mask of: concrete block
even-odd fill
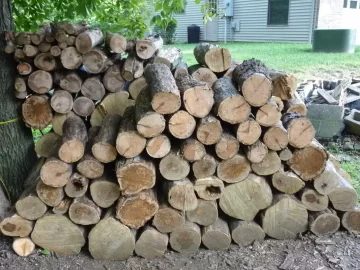
[[[344,118],[344,121],[346,125],[346,130],[350,133],[357,135],[360,135],[360,111],[355,109],[353,109],[349,115]]]

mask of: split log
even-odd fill
[[[323,211],[328,208],[329,200],[328,196],[324,195],[322,195],[315,190],[308,188],[304,188],[300,193],[300,199],[305,208],[311,211]]]
[[[42,43],[45,39],[45,37],[46,37],[52,34],[52,32],[51,25],[47,23],[42,25],[41,25],[37,32],[33,33],[32,33],[30,38],[33,44],[38,45]]]
[[[43,43],[40,43],[38,47],[39,51],[43,53],[48,52],[49,52],[52,46],[51,43],[45,42],[41,42]]]
[[[271,188],[267,182],[266,178],[254,174],[250,174],[246,179],[240,182],[226,186],[223,191],[219,201],[219,205],[223,212],[232,217],[237,219],[241,219],[247,221],[252,221],[260,210],[267,208],[271,204],[273,197],[272,193]]]
[[[236,136],[238,141],[243,144],[246,145],[251,145],[258,141],[261,135],[262,131],[261,127],[251,116],[250,118],[236,126],[235,127]]]
[[[107,90],[114,93],[124,89],[125,85],[125,81],[121,74],[121,71],[119,66],[117,65],[113,65],[107,70],[102,80],[103,82],[103,84],[106,89]]]
[[[299,148],[303,148],[308,146],[315,137],[315,130],[309,119],[297,113],[287,113],[282,116],[281,120],[285,129],[287,130],[289,138],[289,144],[294,147]]]
[[[12,41],[11,40],[7,40],[9,41],[6,41],[6,45],[4,50],[5,52],[5,53],[9,54],[13,54],[15,52],[16,48],[16,47]]]
[[[180,228],[184,225],[185,221],[185,215],[183,211],[180,211],[175,209],[169,205],[166,198],[160,195],[159,198],[159,209],[154,216],[152,223],[153,226],[162,233],[169,233],[174,231]]]
[[[55,58],[51,55],[52,54],[48,52],[46,53],[41,53],[35,57],[34,62],[35,66],[39,69],[45,71],[53,71],[58,68],[58,64]]]
[[[258,140],[258,141],[251,145],[243,147],[246,153],[246,155],[248,160],[253,163],[260,163],[264,160],[268,153],[268,149],[267,147],[262,141]]]
[[[161,174],[165,179],[173,181],[180,180],[188,176],[188,175],[190,171],[190,166],[187,160],[184,159],[179,150],[174,148],[169,152],[170,153],[163,158],[162,158],[159,164],[159,169]]]
[[[32,73],[33,69],[31,65],[29,63],[25,62],[20,62],[17,66],[17,70],[20,75],[28,75]]]
[[[264,240],[266,235],[264,231],[256,222],[252,221],[233,220],[229,222],[229,226],[231,231],[231,236],[235,243],[241,246],[248,246],[252,244],[256,241],[260,242],[261,244]]]
[[[106,91],[103,84],[102,84],[99,76],[93,76],[95,77],[91,77],[85,80],[81,87],[81,92],[82,94],[90,99],[97,101],[102,99],[105,95]]]
[[[142,90],[147,88],[148,84],[147,86],[146,79],[142,76],[141,76],[130,83],[128,91],[133,99],[136,100],[137,98],[137,97]]]
[[[357,194],[353,186],[349,183],[342,177],[338,174],[338,186],[334,189],[328,194],[329,199],[332,204],[333,208],[335,208],[335,210],[344,211],[350,211],[354,209],[358,203]]]
[[[141,91],[138,96],[136,100],[135,109],[135,120],[137,124],[137,128],[138,132],[146,138],[150,138],[155,137],[159,135],[164,131],[166,123],[164,117],[160,113],[154,112],[151,106],[151,97],[149,94],[149,90],[146,88]]]
[[[220,122],[217,118],[210,114],[209,115],[199,120],[196,132],[196,136],[199,141],[205,145],[211,145],[215,144],[220,141],[223,130]]]
[[[0,224],[0,229],[3,234],[7,236],[16,237],[24,237],[28,236],[32,232],[34,224],[33,222],[25,219],[15,214],[13,216],[3,219]]]
[[[283,193],[288,194],[294,194],[301,190],[305,185],[305,184],[297,175],[290,171],[285,171],[283,165],[280,170],[272,175],[272,185],[278,190]]]
[[[35,245],[33,241],[28,237],[24,237],[26,238],[16,238],[14,239],[12,247],[15,253],[18,255],[22,257],[26,257],[30,255],[35,249]]]
[[[31,73],[28,79],[28,85],[30,89],[36,93],[40,94],[44,94],[48,92],[52,89],[53,85],[53,81],[52,77],[50,73],[42,70],[38,70],[32,73]]]
[[[82,80],[79,75],[75,72],[70,72],[63,74],[55,72],[54,77],[54,83],[60,86],[61,88],[62,89],[67,91],[70,93],[76,93],[80,92],[82,84]]]
[[[247,178],[251,170],[251,165],[249,161],[248,161],[246,157],[239,153],[232,158],[227,160],[225,160],[221,161],[218,166],[217,169],[217,176],[223,181],[227,183],[234,183],[242,181]]]
[[[25,101],[22,105],[22,113],[23,119],[26,124],[34,129],[39,129],[41,130],[47,127],[51,123],[53,116],[51,109],[50,102],[46,96],[41,96],[33,95],[28,98]]]
[[[190,254],[195,252],[199,249],[201,242],[201,232],[200,227],[196,224],[189,221],[186,221],[184,225],[180,228],[170,233],[170,238],[169,242],[172,249],[180,253],[186,254]]]
[[[275,173],[280,170],[281,165],[281,161],[278,155],[275,151],[270,150],[263,160],[263,161],[259,163],[254,164],[256,163],[250,164],[252,169],[256,174],[265,176],[267,175],[271,175]]]
[[[265,233],[271,237],[282,240],[283,239],[295,239],[299,233],[305,232],[308,228],[308,213],[305,207],[294,197],[290,195],[275,195],[272,203],[262,214],[262,227]]]
[[[65,197],[59,204],[54,207],[53,208],[53,213],[60,215],[66,214],[67,213],[69,208],[72,203],[72,199]]]
[[[124,79],[128,81],[132,81],[135,79],[139,78],[143,75],[144,71],[144,65],[142,60],[138,59],[134,53],[130,53],[123,64],[121,74]]]
[[[117,204],[116,213],[116,217],[125,225],[131,228],[136,229],[141,227],[154,216],[157,211],[159,207],[157,198],[155,193],[153,189],[148,189],[150,190],[143,191],[137,194],[131,196],[125,197],[120,198]]]
[[[195,129],[196,125],[196,121],[195,121],[194,117],[187,112],[183,110],[179,110],[170,117],[168,125],[169,132],[176,138],[181,139],[186,139],[190,137],[193,133]]]
[[[47,206],[39,199],[36,193],[35,187],[31,185],[25,190],[16,203],[15,206],[16,211],[19,216],[25,219],[32,221],[32,220],[36,220],[44,215],[47,210]]]
[[[90,232],[88,237],[89,245],[89,251],[92,257],[97,260],[125,260],[130,257],[133,253],[135,246],[135,237],[134,233],[128,227],[124,225],[119,221],[109,212],[101,221],[92,228]]]
[[[267,68],[261,61],[254,59],[245,60],[245,61],[236,67],[233,72],[233,78],[235,82],[237,82],[239,89],[247,102],[251,105],[255,107],[260,107],[266,104],[272,95],[272,85],[271,80],[269,76],[269,72]]]
[[[273,86],[273,95],[278,97],[282,99],[283,100],[288,100],[293,99],[297,88],[297,79],[294,75],[276,71],[272,70],[270,72],[270,76],[272,80]]]
[[[109,30],[106,34],[105,42],[112,52],[117,53],[123,53],[126,51],[127,43],[126,38],[120,35],[115,33],[111,33]]]
[[[151,226],[147,225],[144,229],[141,234],[135,245],[135,252],[137,255],[146,259],[154,259],[163,256],[167,249],[168,243],[169,238],[167,234],[161,233]]]
[[[136,41],[135,50],[136,48],[136,53],[138,57],[145,60],[150,58],[154,55],[157,50],[161,48],[163,44],[163,40],[160,35],[151,35],[153,36],[149,36],[145,39]]]
[[[53,207],[59,204],[63,199],[65,195],[62,187],[55,187],[49,186],[45,184],[41,181],[40,180],[36,187],[36,192],[40,200],[47,205],[51,207]]]
[[[66,48],[61,52],[61,56],[60,57],[62,65],[67,69],[72,70],[78,69],[81,65],[83,60],[83,58],[81,54],[75,47],[71,46]]]
[[[194,50],[194,54],[195,58],[199,64],[206,66],[211,70],[214,72],[223,72],[229,69],[229,68],[231,64],[231,57],[230,53],[227,49],[223,48],[221,48],[217,45],[206,43],[202,43],[198,45],[197,45]]]
[[[39,52],[39,50],[37,46],[29,45],[25,45],[23,48],[23,50],[26,56],[29,57],[35,57]]]
[[[105,72],[113,63],[107,56],[103,50],[99,48],[94,48],[91,50],[83,55],[83,64],[88,73],[95,74],[97,74]]]
[[[69,35],[66,40],[66,44],[69,46],[74,46],[76,41],[76,36],[73,36]]]
[[[161,134],[161,135],[152,138],[147,141],[146,146],[146,151],[149,156],[153,158],[162,158],[166,156],[170,152],[171,148],[171,143],[169,139],[166,135]]]
[[[350,233],[359,234],[360,234],[360,225],[359,221],[360,217],[360,211],[357,207],[356,209],[351,210],[344,213],[341,220],[341,223],[345,229],[349,231]]]
[[[169,47],[171,48],[163,49],[159,50],[154,61],[154,63],[162,63],[169,67],[171,71],[175,70],[182,60],[183,56],[183,54],[181,50],[177,48],[173,47]]]
[[[279,121],[279,122],[265,131],[263,138],[263,140],[266,146],[270,149],[275,151],[279,151],[285,149],[288,145],[289,141],[288,134],[284,127],[283,126],[281,121]]]
[[[311,180],[315,178],[321,174],[324,170],[327,163],[328,155],[326,151],[318,142],[314,140],[310,145],[302,149],[298,149],[294,151],[292,156],[287,163],[290,167],[302,180],[307,181]]]
[[[306,116],[307,114],[307,109],[304,103],[301,98],[297,92],[295,92],[295,98],[288,100],[284,102],[284,111],[287,113],[297,113],[303,116]]]
[[[69,179],[69,180],[64,189],[65,192],[68,197],[73,198],[81,197],[85,195],[88,189],[89,184],[89,180],[85,177],[82,175],[77,173],[73,173]]]
[[[213,250],[226,250],[230,247],[231,241],[231,237],[229,227],[226,221],[220,218],[218,218],[214,223],[206,227],[202,227],[202,242],[208,249]]]
[[[189,72],[193,78],[199,82],[205,82],[209,88],[211,88],[215,81],[218,79],[214,72],[212,72],[209,68],[203,67],[199,65],[194,65],[189,67]]]
[[[234,157],[239,150],[240,145],[238,140],[228,132],[223,132],[220,140],[215,146],[215,151],[218,157],[224,160],[230,159]]]
[[[84,32],[89,29],[89,25],[85,22],[80,22],[78,23],[66,23],[64,27],[64,31],[65,30],[67,34],[76,36]]]
[[[214,113],[219,116],[220,119],[231,124],[237,124],[247,120],[251,112],[250,106],[242,96],[238,92],[231,78],[224,77],[219,79],[213,84],[212,88],[214,92],[214,102],[215,100],[214,109]],[[265,113],[273,113],[264,109]],[[261,107],[259,111],[263,110]],[[258,121],[260,124],[262,123]]]
[[[166,196],[169,203],[172,207],[178,210],[184,211],[188,211],[195,210],[198,205],[198,200],[195,194],[194,187],[193,183],[187,178],[185,178],[179,181],[165,181],[163,184],[163,191]]]
[[[193,138],[188,138],[182,142],[180,150],[185,159],[191,162],[195,161],[200,160],[205,156],[206,152],[204,145],[197,140]]]
[[[87,134],[87,129],[83,120],[80,117],[74,116],[65,120],[63,126],[63,130],[62,143],[59,149],[58,154],[60,159],[65,162],[70,163],[76,162],[80,160],[84,154],[85,147],[85,143],[86,143],[88,139]]]
[[[82,196],[84,197],[75,198],[70,206],[69,211],[69,217],[74,224],[85,225],[89,225],[96,224],[100,221],[101,215],[101,210],[91,199],[86,196]]]
[[[211,88],[210,88],[203,82],[199,82],[191,77],[191,76],[187,74],[185,75],[176,77],[176,83],[178,87],[182,97],[185,109],[192,115],[195,117],[202,118],[208,115],[213,107],[214,101],[214,94]]]
[[[291,159],[292,155],[292,153],[290,149],[288,148],[284,148],[279,154],[280,159],[283,161],[287,161]]]
[[[51,132],[47,132],[49,133],[44,134],[38,141],[35,146],[35,151],[38,155],[42,157],[46,157],[46,158],[50,156],[50,154],[53,150],[56,145],[56,143],[60,137],[60,136],[55,133]]]
[[[57,57],[61,55],[62,51],[62,50],[59,46],[55,45],[51,47],[50,50],[50,54],[55,57]]]
[[[324,211],[318,212],[309,212],[309,228],[311,232],[318,236],[332,234],[339,230],[340,226],[340,218],[337,216],[335,211],[330,209],[325,209]]]
[[[78,51],[82,54],[84,54],[88,52],[93,48],[98,45],[102,44],[104,40],[104,35],[102,31],[98,29],[91,29],[93,30],[88,30],[78,35],[75,42],[75,45]]]
[[[144,76],[148,85],[152,98],[151,104],[154,111],[163,114],[171,114],[176,112],[180,108],[181,102],[180,93],[176,85],[175,80],[170,70],[166,65],[162,64],[151,64],[146,67],[144,74]]]
[[[208,176],[210,177],[200,178],[195,180],[194,189],[197,193],[198,197],[204,200],[214,201],[220,198],[222,194],[224,187],[224,183],[218,178],[214,176]]]
[[[274,126],[280,121],[282,114],[281,116],[281,111],[278,105],[275,100],[272,97],[266,104],[260,107],[256,114],[256,120],[261,126],[268,127]]]
[[[208,154],[207,154],[200,160],[196,161],[192,164],[192,168],[195,178],[199,179],[202,178],[206,178],[211,176],[215,174],[217,167],[218,164],[217,163],[214,157]]]
[[[189,221],[199,224],[197,225],[208,226],[215,223],[215,222],[218,218],[218,210],[216,201],[208,201],[199,199],[198,201],[198,205],[195,209],[190,211],[186,211],[186,217]]]
[[[339,175],[336,170],[333,164],[329,159],[326,163],[326,166],[323,172],[318,176],[314,178],[314,187],[317,191],[318,192],[323,195],[327,195],[338,186],[339,180]]]
[[[91,181],[90,188],[90,193],[93,200],[99,207],[104,208],[108,208],[110,207],[119,199],[120,195],[120,191],[119,186],[116,182],[116,178],[111,174],[107,174],[103,175],[99,178]]]
[[[53,94],[51,98],[51,106],[55,112],[64,114],[68,113],[72,110],[73,106],[73,99],[72,95],[68,92],[64,90],[56,90]]]
[[[19,46],[27,45],[31,44],[31,33],[25,32],[18,32],[20,33],[16,33],[15,40],[15,44]]]
[[[186,62],[182,60],[181,60],[179,64],[177,66],[174,72],[174,77],[175,79],[185,76],[189,74],[188,71],[188,66]]]
[[[76,225],[72,222],[65,216],[61,215],[52,214],[43,217],[37,220],[33,231],[31,235],[31,238],[35,244],[43,248],[58,253],[56,254],[72,255],[79,254],[86,241],[84,235],[82,228]]]
[[[95,109],[95,105],[93,101],[90,99],[86,97],[82,96],[75,98],[73,105],[73,110],[77,115],[85,117],[92,115]]]

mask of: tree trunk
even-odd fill
[[[224,160],[230,159],[232,158],[238,153],[240,145],[238,140],[229,132],[223,132],[220,140],[215,146],[215,151],[218,157]]]
[[[83,61],[83,57],[79,51],[75,48],[75,47],[71,46],[66,48],[61,52],[61,57],[60,57],[62,65],[67,69],[72,70],[78,69],[81,65]]]
[[[95,101],[102,100],[105,95],[106,91],[103,84],[101,83],[100,78],[99,76],[93,76],[95,77],[91,77],[85,80],[81,87],[81,92],[82,94],[90,99],[95,100]]]
[[[187,160],[184,159],[179,150],[173,147],[169,154],[162,158],[159,164],[159,169],[162,176],[166,179],[172,181],[180,180],[183,179],[188,176],[188,175],[190,171],[190,166]]]
[[[211,176],[215,174],[217,167],[217,162],[214,157],[208,154],[206,154],[201,160],[195,161],[192,165],[193,175],[194,173],[195,178],[199,179],[202,178],[206,178]]]
[[[193,133],[195,129],[196,125],[196,121],[195,121],[194,117],[187,112],[183,110],[179,110],[171,116],[168,123],[168,127],[169,131],[175,138],[182,139],[186,139],[190,137]]]
[[[171,143],[169,139],[166,135],[161,134],[161,135],[152,138],[147,141],[146,147],[146,151],[149,156],[153,158],[162,158],[164,157],[170,152],[171,148]]]
[[[36,192],[40,200],[47,205],[51,207],[53,207],[59,204],[63,199],[65,195],[62,187],[54,187],[48,186],[41,181],[40,180],[36,187]]]
[[[29,236],[33,229],[34,223],[31,221],[25,219],[15,214],[16,215],[3,219],[1,223],[0,224],[0,229],[3,234],[7,236],[16,237],[24,237]]]
[[[227,183],[235,183],[243,180],[247,178],[251,170],[250,162],[248,161],[246,157],[239,153],[230,159],[221,161],[218,166],[217,169],[217,176],[223,181]]]
[[[93,101],[90,99],[84,96],[80,96],[75,99],[73,105],[73,110],[76,114],[80,116],[85,117],[92,115],[95,109],[95,105]]]
[[[284,167],[282,166],[280,170],[272,175],[272,185],[279,191],[286,194],[290,194],[291,195],[296,193],[302,189],[305,185],[305,184],[297,175],[290,171],[284,171]]]
[[[83,55],[83,64],[87,71],[92,74],[97,74],[105,72],[113,63],[108,57],[102,49],[98,48],[95,48]]]
[[[268,149],[266,145],[261,141],[260,140],[251,145],[247,146],[244,147],[244,151],[246,152],[247,159],[252,163],[260,163],[264,160],[268,153]]]
[[[266,236],[264,231],[256,222],[252,221],[233,220],[229,222],[229,226],[231,231],[232,238],[236,244],[240,245],[241,246],[248,246],[252,244],[253,244],[253,242],[257,241],[261,243],[264,241],[265,237]]]
[[[93,30],[88,30],[78,35],[75,42],[76,47],[78,51],[82,54],[84,54],[88,52],[93,48],[98,45],[102,44],[104,40],[104,35],[102,31],[98,29],[91,29]]]
[[[281,121],[280,120],[277,124],[271,127],[265,131],[263,138],[263,140],[266,146],[270,149],[275,151],[279,151],[286,148],[288,145],[289,140],[288,138],[288,134],[284,127],[283,126]]]
[[[249,119],[243,122],[236,126],[235,125],[235,129],[237,140],[241,143],[245,145],[251,145],[255,143],[260,138],[262,131],[261,127],[251,116]]]
[[[212,88],[212,86],[217,79],[217,77],[214,72],[212,72],[209,68],[203,67],[199,65],[194,65],[189,67],[189,72],[194,79],[200,82],[205,82],[210,89]]]
[[[122,77],[120,67],[117,65],[113,65],[107,70],[102,80],[103,80],[103,83],[106,90],[113,93],[118,92],[124,89],[125,85],[125,79]]]
[[[284,111],[288,113],[297,113],[301,115],[306,116],[307,114],[307,110],[306,106],[302,100],[297,92],[295,92],[295,98],[288,100],[284,102]]]
[[[349,231],[350,233],[359,234],[360,232],[360,227],[359,223],[360,215],[360,211],[357,207],[356,209],[345,212],[342,217],[341,222],[341,223],[345,229]]]
[[[356,206],[358,202],[358,197],[356,192],[353,186],[345,180],[342,176],[338,175],[338,186],[334,189],[328,194],[329,199],[332,204],[333,208],[335,208],[335,210],[344,211],[349,211],[353,210]]]
[[[196,209],[188,211],[186,211],[186,216],[189,221],[196,223],[203,226],[208,226],[214,223],[218,218],[218,210],[216,201],[208,201],[200,199],[198,201],[198,205]]]
[[[35,93],[42,94],[48,93],[53,87],[53,81],[52,77],[50,73],[42,70],[38,70],[32,73],[31,73],[28,79],[28,84],[29,88],[35,92]]]
[[[120,190],[119,186],[116,182],[116,180],[115,176],[111,173],[112,174],[108,173],[97,179],[91,181],[90,188],[90,193],[93,200],[99,207],[104,208],[108,208],[110,207],[119,199],[120,195]]]
[[[170,233],[170,238],[169,242],[172,249],[180,253],[186,254],[190,254],[195,252],[199,249],[201,242],[201,232],[200,227],[196,224],[189,221],[185,221],[185,224],[180,228]]]
[[[229,227],[226,221],[220,218],[218,218],[214,223],[206,227],[203,227],[202,232],[202,242],[208,249],[213,250],[226,250],[230,247],[231,241],[231,237]]]
[[[171,71],[174,71],[180,63],[182,61],[183,55],[182,51],[181,50],[174,47],[170,47],[170,48],[159,50],[159,51],[156,56],[154,63],[162,63],[169,67]]]
[[[151,226],[147,225],[143,230],[135,245],[135,253],[139,256],[149,260],[150,259],[154,259],[163,256],[167,249],[168,243],[169,238],[167,234],[161,233]]]
[[[310,211],[323,211],[328,208],[329,200],[328,196],[319,194],[318,192],[312,189],[308,188],[304,188],[299,194],[301,201],[305,208],[309,210]]]
[[[204,200],[210,200],[210,201],[219,199],[221,196],[224,188],[224,184],[222,180],[221,180],[215,176],[211,176],[203,178],[199,178],[195,180],[194,189],[197,193],[198,197]]]
[[[197,140],[191,137],[181,142],[181,153],[184,157],[187,160],[191,162],[195,161],[200,160],[205,156],[206,152],[204,145]]]
[[[52,212],[59,215],[63,215],[67,213],[69,208],[72,203],[72,199],[67,197],[65,197],[59,204],[54,207],[53,208]]]
[[[50,103],[47,96],[32,95],[28,98],[25,101],[22,105],[22,111],[23,119],[27,126],[31,127],[34,129],[39,129],[41,130],[47,127],[51,123],[53,116],[51,109]]]
[[[28,237],[24,237],[26,238],[14,238],[13,244],[12,247],[15,253],[18,255],[22,257],[26,257],[30,255],[35,249],[35,245],[33,241]]]
[[[198,45],[197,45],[194,50],[194,54],[195,58],[199,64],[206,66],[211,70],[218,73],[223,72],[230,68],[231,62],[231,57],[230,53],[227,49],[223,48],[221,48],[217,45],[206,43],[202,43]]]
[[[123,53],[126,51],[127,43],[126,39],[122,36],[118,34],[114,33],[111,33],[109,30],[106,34],[105,42],[112,52],[117,53]]]
[[[278,97],[282,100],[288,100],[293,99],[297,88],[297,78],[293,75],[275,71],[270,71],[270,76],[272,80],[273,86],[273,95]]]
[[[144,71],[144,65],[142,60],[137,58],[135,54],[131,52],[128,56],[123,64],[121,74],[124,79],[128,81],[132,81],[135,79],[139,78],[143,75]]]
[[[340,220],[335,211],[330,209],[326,209],[326,210],[319,212],[309,212],[309,228],[311,232],[318,236],[326,235],[335,233],[340,227]]]
[[[142,76],[141,76],[130,83],[128,91],[132,98],[135,100],[137,99],[137,97],[142,90],[147,88],[147,86],[148,86],[144,77]]]
[[[77,173],[73,173],[70,178],[68,182],[64,188],[64,190],[67,196],[71,198],[76,198],[81,197],[85,195],[88,189],[89,184],[89,180],[85,177],[82,175]]]
[[[55,112],[63,114],[67,114],[68,113],[72,110],[73,106],[73,99],[72,95],[68,92],[64,90],[56,90],[53,94],[51,98],[51,106]]]
[[[195,194],[194,187],[193,183],[187,178],[183,178],[182,180],[178,181],[165,181],[163,185],[163,191],[166,196],[168,201],[170,205],[176,209],[183,211],[188,211],[195,210],[198,205],[198,200]]]
[[[160,35],[152,35],[143,40],[140,40],[136,41],[135,49],[138,57],[145,60],[151,58],[155,53],[155,52],[161,48],[163,44],[163,40]]]
[[[267,103],[259,108],[256,114],[256,120],[261,126],[268,127],[275,126],[280,120],[282,115],[281,114],[281,110],[276,102],[272,97]]]
[[[222,128],[221,123],[217,118],[210,114],[209,115],[199,120],[196,132],[196,136],[199,141],[205,145],[211,145],[215,144],[220,141],[222,134],[223,130]]]
[[[89,197],[85,196],[82,197],[76,198],[75,198],[71,205],[70,204],[69,213],[69,217],[74,224],[85,225],[91,225],[96,224],[100,221],[101,215],[101,210]]]

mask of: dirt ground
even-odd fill
[[[152,261],[133,256],[124,262],[102,261],[97,261],[91,258],[87,251],[83,251],[79,256],[42,255],[39,250],[26,258],[18,257],[11,249],[11,239],[0,236],[0,269],[15,270],[39,269],[54,270],[72,269],[119,270],[125,269],[130,270],[150,269],[158,270],[162,269],[167,270],[173,269],[180,270],[199,270],[203,269],[210,270],[228,269],[261,270],[275,270],[279,269],[290,270],[297,270],[360,269],[360,236],[351,235],[345,232],[339,232],[332,236],[318,238],[311,234],[306,234],[302,239],[281,241],[269,239],[262,243],[255,243],[250,247],[241,247],[232,245],[228,251],[210,251],[202,248],[197,253],[190,255],[185,255],[170,251],[166,253],[164,257]]]

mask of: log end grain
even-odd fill
[[[224,188],[224,184],[221,180],[214,176],[208,176],[210,177],[200,178],[195,180],[194,190],[195,190],[199,198],[203,199],[204,200],[216,200],[220,198],[222,194]]]
[[[168,137],[164,135],[160,135],[155,137],[148,140],[146,146],[146,150],[149,156],[153,158],[162,158],[168,154],[170,152],[171,148],[171,143]]]
[[[231,221],[230,224],[232,238],[236,244],[237,244],[241,246],[247,246],[251,245],[254,241],[263,242],[265,238],[265,233],[261,227],[256,223],[253,221],[243,221],[237,220],[235,221]]]
[[[241,181],[245,179],[249,174],[251,170],[251,166],[249,160],[248,162],[247,158],[239,154],[238,154],[233,157],[233,158],[226,160],[221,161],[218,166],[217,169],[217,176],[222,180],[225,182],[229,183],[233,183]]]
[[[251,145],[255,143],[260,138],[262,131],[261,126],[253,119],[251,118],[239,124],[236,128],[236,136],[239,142],[240,142],[245,145]]]
[[[341,222],[345,229],[352,233],[359,234],[360,234],[360,211],[359,209],[355,209],[344,213]]]
[[[169,206],[170,207],[163,207],[158,210],[153,219],[152,223],[160,232],[165,233],[169,233],[176,230],[180,228],[184,225],[185,221],[185,216],[182,212],[175,209]]]

